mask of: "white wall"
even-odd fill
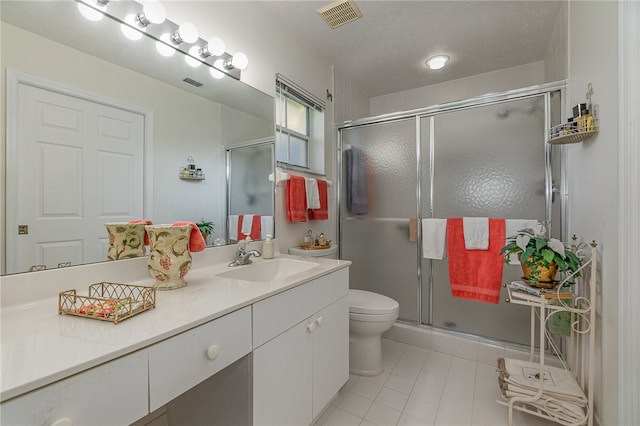
[[[568,2],[563,2],[561,9],[556,17],[556,21],[548,42],[544,58],[544,66],[545,82],[551,82],[564,80],[567,78],[568,60],[568,31],[567,18]]]
[[[575,233],[580,240],[597,241],[602,264],[601,269],[601,298],[597,304],[597,346],[596,409],[604,424],[609,425],[617,424],[618,328],[618,178],[618,81],[617,1],[571,1],[569,5],[569,107],[584,101],[588,82],[593,84],[594,93],[592,101],[600,107],[600,132],[586,142],[567,147],[569,187],[569,233]]]
[[[457,100],[461,100],[484,94],[504,91],[544,83],[544,64],[542,60],[532,63],[477,75],[396,93],[371,98],[370,111],[372,116],[419,108]]]

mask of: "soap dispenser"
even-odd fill
[[[264,242],[263,241],[263,246],[262,257],[266,259],[272,259],[274,256],[274,247],[272,237],[271,235],[267,235]]]

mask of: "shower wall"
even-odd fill
[[[552,167],[558,170],[560,163],[556,157],[552,161],[550,148],[545,144],[545,128],[560,119],[550,119],[550,95],[541,93],[484,105],[473,105],[446,111],[431,110],[411,117],[390,121],[383,120],[340,129],[342,149],[360,149],[366,160],[369,210],[365,215],[353,215],[345,202],[349,173],[343,152],[341,219],[341,258],[352,260],[350,287],[384,294],[400,302],[400,320],[444,328],[497,340],[528,344],[530,311],[504,302],[506,289],[498,305],[453,298],[450,292],[447,260],[431,260],[422,258],[420,231],[412,219],[473,216],[539,220],[548,224],[553,216],[555,225],[560,222],[560,199],[548,207],[547,200],[551,203],[550,180],[559,173],[552,174]],[[503,283],[518,279],[521,273],[519,266],[505,265]],[[560,235],[560,226],[553,226],[554,235]]]

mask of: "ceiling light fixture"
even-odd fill
[[[171,41],[177,45],[183,43],[193,43],[197,41],[199,37],[198,31],[194,24],[188,22],[180,25],[178,29],[171,34]]]
[[[170,45],[171,41],[171,36],[168,32],[161,35],[160,40],[156,42],[156,48],[159,53],[163,56],[170,57],[177,51]]]
[[[449,62],[450,58],[449,56],[445,55],[439,55],[429,58],[426,62],[427,67],[432,70],[437,70],[441,69]]]
[[[76,5],[79,11],[85,19],[95,22],[100,21],[103,17],[106,10],[106,6],[109,0],[103,1],[105,0],[82,0]]]
[[[166,11],[163,5],[159,1],[155,0],[148,0],[144,2],[142,13],[141,11],[136,17],[137,23],[142,27],[146,27],[152,23],[155,24],[159,24],[163,23],[166,19]]]
[[[124,23],[120,24],[121,31],[126,38],[133,41],[138,40],[142,38],[143,34],[133,26],[136,24],[136,19],[137,19],[135,14],[129,14],[124,18]]]
[[[199,46],[192,46],[189,50],[189,54],[185,56],[185,61],[189,66],[194,68],[199,67],[202,63],[200,60],[196,59],[198,56],[201,49],[201,47]]]
[[[224,69],[224,60],[220,59],[219,59],[214,62],[213,67],[209,69],[211,76],[216,79],[221,79],[226,75],[219,69]]]
[[[248,58],[245,54],[241,52],[237,52],[233,57],[223,62],[224,69],[228,70],[237,69],[242,70],[248,67]]]

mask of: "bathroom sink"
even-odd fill
[[[234,267],[225,272],[218,274],[219,277],[241,280],[259,282],[269,282],[277,279],[281,279],[317,267],[317,263],[291,259],[282,258],[278,259],[263,260],[247,265]]]

